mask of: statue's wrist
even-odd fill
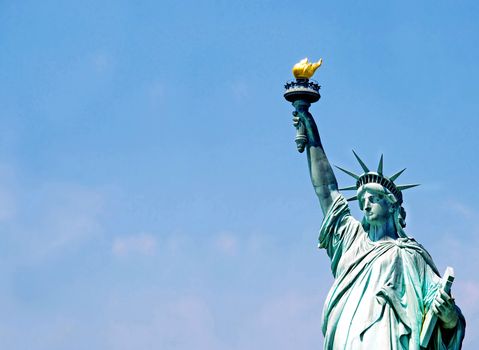
[[[458,322],[458,317],[456,314],[451,321],[445,322],[441,320],[441,324],[442,328],[447,329],[451,329],[455,328]]]
[[[313,119],[311,123],[306,123],[305,128],[306,126],[306,132],[308,140],[310,146],[314,146],[316,147],[321,145],[321,143],[319,133],[316,125],[314,121]]]

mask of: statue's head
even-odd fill
[[[363,161],[357,155],[353,150],[354,154],[364,171],[360,176],[341,168],[337,167],[356,179],[356,184],[340,190],[357,190],[357,195],[347,200],[349,201],[358,199],[360,208],[364,214],[363,225],[367,231],[369,225],[380,225],[385,223],[389,220],[393,219],[395,224],[396,230],[400,237],[405,237],[406,235],[403,230],[405,223],[406,212],[402,206],[403,199],[402,194],[402,190],[416,186],[418,184],[410,185],[396,185],[394,182],[402,173],[405,169],[389,177],[383,176],[383,159],[382,155],[376,172],[370,171]]]
[[[403,230],[406,225],[405,221],[406,217],[406,213],[400,202],[398,200],[388,189],[377,183],[370,183],[360,186],[357,192],[357,197],[359,202],[359,206],[364,215],[362,222],[363,227],[367,232],[371,225],[378,226],[385,225],[388,221],[392,221],[399,237],[406,237],[406,233]]]
[[[359,202],[359,206],[363,213],[365,219],[368,224],[379,225],[383,224],[389,220],[394,214],[398,205],[397,199],[384,187],[379,184],[373,183],[369,183],[360,187],[357,192],[357,197]]]

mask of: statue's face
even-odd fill
[[[365,218],[369,224],[376,225],[380,225],[386,223],[393,211],[392,208],[392,204],[387,200],[383,194],[366,191],[361,199],[362,209]]]

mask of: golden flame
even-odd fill
[[[307,79],[311,78],[314,74],[316,70],[316,69],[320,67],[322,63],[322,59],[315,63],[310,62],[309,63],[308,58],[304,58],[299,62],[294,65],[292,70],[293,74],[296,79]]]

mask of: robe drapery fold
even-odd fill
[[[319,237],[319,247],[325,249],[331,261],[331,268],[335,281],[326,299],[323,312],[323,334],[325,338],[324,350],[357,350],[364,349],[419,350],[419,339],[423,317],[430,307],[440,286],[441,278],[428,252],[412,238],[403,238],[383,240],[376,242],[371,241],[360,223],[351,216],[346,200],[341,195],[335,201],[323,220]],[[438,321],[428,349],[434,350],[460,350],[465,328],[465,320],[457,308],[460,319],[454,330],[442,330]]]

